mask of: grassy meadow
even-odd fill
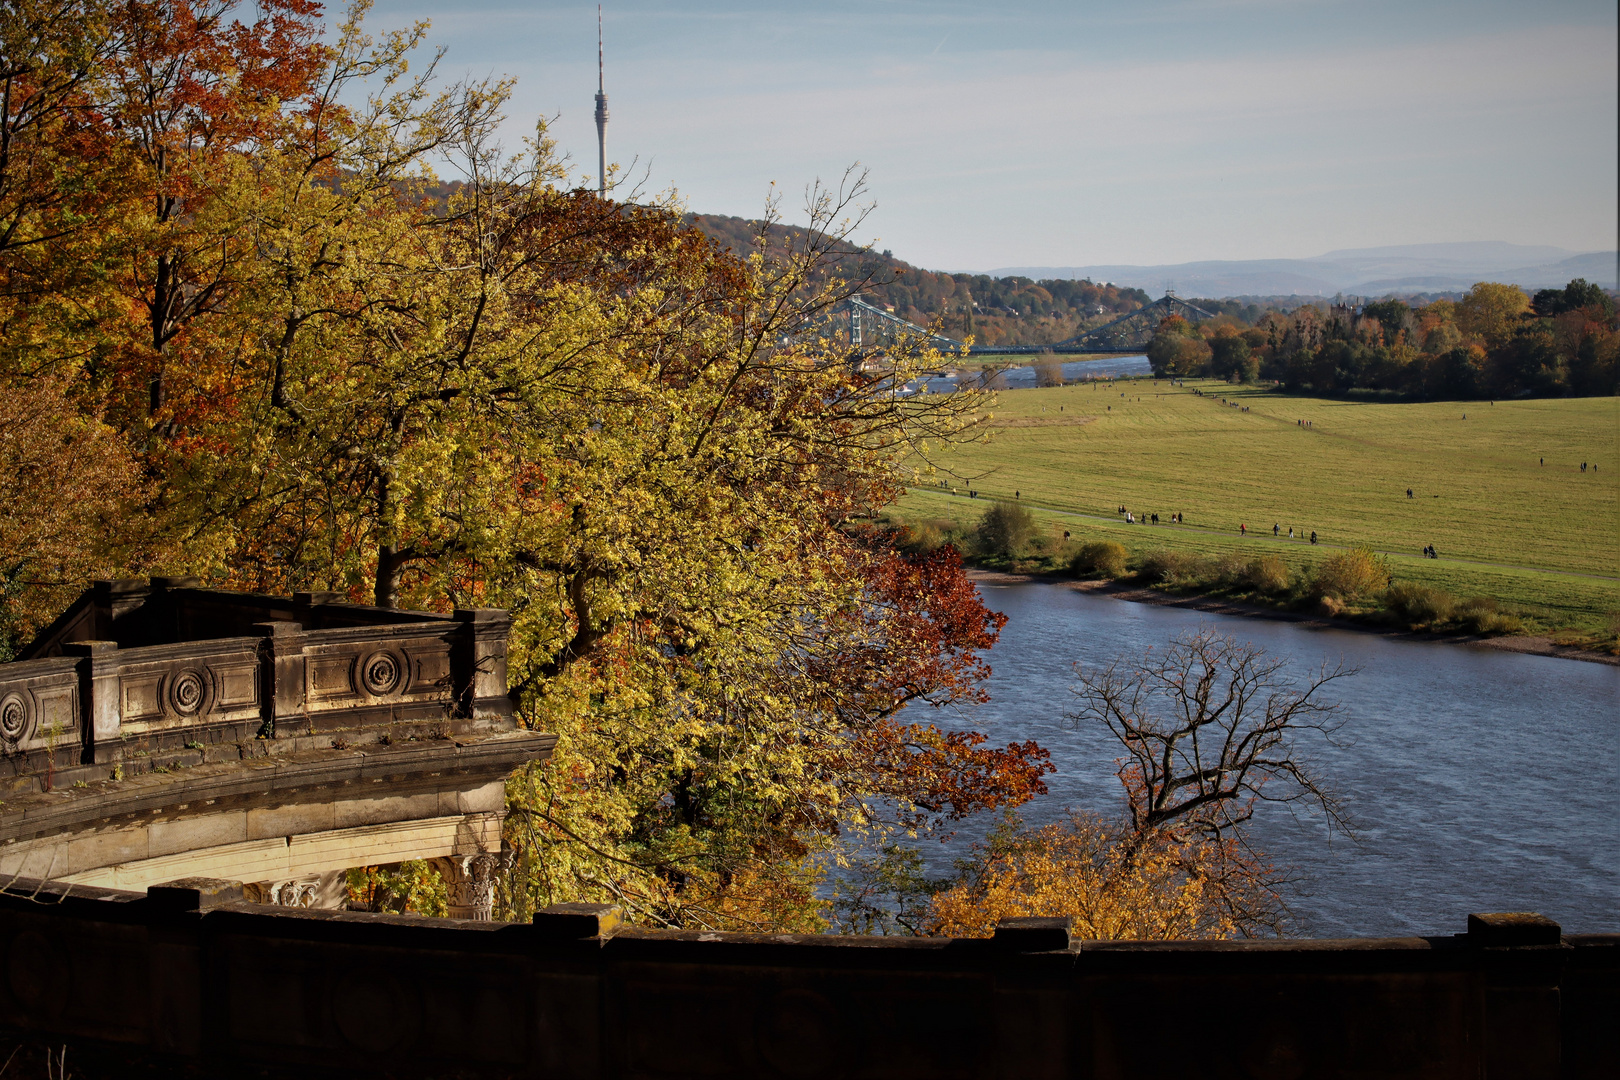
[[[1113,538],[1135,553],[1160,547],[1209,554],[1279,555],[1302,570],[1344,546],[1366,546],[1389,554],[1396,578],[1519,606],[1545,629],[1602,631],[1620,607],[1620,404],[1615,397],[1504,402],[1366,403],[1296,397],[1223,383],[1140,379],[1001,393],[984,440],[933,454],[932,467],[891,512],[898,519],[972,521],[990,499],[1021,497],[1047,531],[1071,531],[1076,541]],[[1125,525],[1115,512],[1123,504],[1137,515],[1182,513],[1187,527]],[[1300,536],[1316,530],[1323,546],[1285,540],[1289,526]],[[1439,560],[1420,557],[1426,544],[1435,545]],[[1284,540],[1272,539],[1272,524],[1280,524]]]

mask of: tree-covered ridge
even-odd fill
[[[865,299],[919,325],[938,326],[945,335],[961,339],[971,335],[981,345],[1054,344],[1147,304],[1151,298],[1142,290],[1068,279],[1034,281],[1024,277],[992,278],[986,275],[926,271],[896,258],[891,254],[851,245],[840,251],[835,269],[847,279],[868,279],[861,293]],[[716,241],[723,248],[738,253],[750,252],[761,237],[760,223],[736,217],[690,214],[686,220]],[[770,246],[784,242],[794,231],[783,225],[773,225],[768,233]]]
[[[1481,282],[1456,301],[1443,298],[1415,308],[1395,298],[1362,304],[1303,305],[1287,313],[1268,310],[1250,325],[1229,313],[1196,327],[1180,317],[1161,323],[1147,352],[1157,374],[1163,376],[1211,376],[1245,382],[1272,380],[1292,391],[1326,394],[1375,394],[1425,400],[1543,396],[1602,396],[1620,392],[1620,331],[1613,299],[1599,287],[1577,278],[1562,289],[1543,289],[1532,298],[1514,286]]]

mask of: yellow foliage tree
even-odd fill
[[[1180,840],[1161,830],[1140,837],[1117,819],[1076,813],[1067,820],[1034,829],[1004,828],[990,840],[988,850],[969,878],[931,898],[929,932],[952,936],[989,937],[999,919],[1022,916],[1069,916],[1073,921],[1071,933],[1086,940],[1226,938],[1236,930],[1231,914],[1206,894],[1207,882],[1220,873],[1215,846]]]
[[[1,302],[33,319],[5,374],[14,384],[40,375],[21,361],[46,356],[82,417],[105,417],[148,483],[142,525],[172,541],[172,566],[218,585],[268,591],[334,589],[388,608],[505,607],[512,615],[510,678],[524,723],[559,734],[555,757],[513,779],[509,838],[520,856],[504,894],[517,917],[549,901],[615,898],[643,923],[760,928],[817,926],[816,860],[852,831],[912,826],[1021,801],[1039,790],[1045,753],[1031,742],[1000,749],[900,711],[909,702],[970,698],[1001,620],[984,609],[951,552],[902,557],[869,523],[909,477],[897,464],[926,441],[955,438],[975,424],[976,394],[897,396],[892,389],[933,363],[925,338],[887,344],[881,374],[863,372],[835,332],[834,307],[857,289],[828,268],[858,262],[860,177],[809,193],[810,226],[790,239],[767,228],[746,258],[721,251],[669,207],[617,205],[567,184],[544,131],[511,156],[493,142],[511,85],[497,80],[442,87],[404,65],[423,28],[371,40],[361,31],[362,2],[326,37],[313,0],[263,0],[245,27],[241,0],[144,0],[112,6],[108,51],[85,60],[97,149],[36,138],[56,169],[15,174],[40,190],[12,200],[0,174],[0,209],[37,231],[65,213],[35,181],[58,175],[87,183],[113,171],[95,227],[41,242],[51,267],[95,266],[94,276],[51,291],[56,317],[33,317],[48,305]],[[76,556],[62,578],[80,581],[104,564]],[[114,514],[117,500],[98,488],[84,504]],[[425,166],[430,157],[459,174],[443,184]],[[151,554],[105,562],[132,571]]]
[[[1530,310],[1530,298],[1516,286],[1487,282],[1475,284],[1455,306],[1456,323],[1462,333],[1481,341],[1489,348],[1499,347],[1511,337],[1523,314]]]

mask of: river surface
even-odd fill
[[[1360,673],[1331,684],[1329,698],[1343,705],[1342,746],[1306,743],[1326,779],[1343,795],[1360,830],[1360,844],[1335,836],[1330,844],[1319,819],[1296,820],[1283,806],[1261,807],[1252,830],[1256,846],[1303,877],[1289,898],[1302,934],[1316,937],[1429,935],[1462,932],[1469,912],[1537,910],[1572,932],[1620,932],[1620,667],[1453,644],[1421,642],[1129,602],[1043,583],[980,586],[986,604],[1009,618],[992,654],[991,703],[965,710],[962,719],[988,733],[994,745],[1033,737],[1052,752],[1051,792],[1022,808],[1027,824],[1041,824],[1061,817],[1065,808],[1111,811],[1123,806],[1113,769],[1119,746],[1101,725],[1078,729],[1061,715],[1074,708],[1072,664],[1100,665],[1119,655],[1135,658],[1185,632],[1208,626],[1286,658],[1296,679],[1342,660]],[[975,819],[950,844],[924,846],[931,869],[943,872],[991,822]]]
[[[1062,378],[1067,382],[1089,379],[1151,375],[1151,366],[1145,354],[1098,359],[1065,361],[1061,365]],[[1038,382],[1034,366],[1027,364],[1020,364],[1001,371],[999,385],[1009,389],[1035,388]],[[927,380],[927,387],[930,393],[947,393],[956,390],[963,376],[953,375]],[[978,385],[979,372],[972,372],[964,376],[969,385]]]

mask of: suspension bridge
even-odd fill
[[[1170,293],[1162,298],[1104,324],[1054,344],[967,346],[964,342],[934,333],[881,307],[869,303],[857,296],[846,301],[842,315],[847,322],[848,341],[860,352],[877,351],[899,339],[924,340],[942,351],[960,353],[965,349],[968,355],[1099,354],[1138,352],[1145,348],[1161,320],[1176,314],[1194,323],[1213,318],[1212,314]]]

